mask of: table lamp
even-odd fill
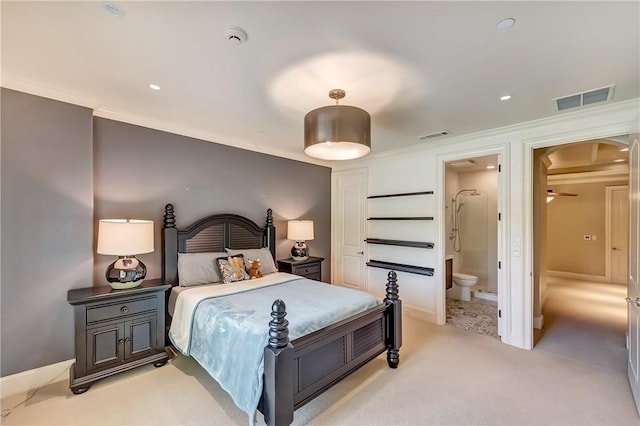
[[[306,260],[309,256],[309,249],[305,242],[305,241],[314,239],[314,234],[313,221],[307,220],[294,220],[292,221],[288,221],[288,227],[287,238],[296,241],[295,245],[292,247],[291,252],[292,258],[297,261]]]
[[[153,221],[143,220],[117,219],[104,219],[99,221],[97,250],[98,254],[119,256],[117,260],[108,266],[105,275],[110,286],[114,289],[124,289],[137,287],[142,283],[146,275],[146,266],[134,255],[153,252],[154,246]]]

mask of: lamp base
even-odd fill
[[[120,256],[117,260],[108,266],[105,276],[110,286],[114,289],[123,289],[134,288],[142,284],[146,275],[147,269],[143,262],[139,261],[135,256]]]
[[[308,247],[304,241],[297,241],[295,245],[291,248],[291,253],[293,260],[298,261],[307,260],[309,256],[309,251]]]

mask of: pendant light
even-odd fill
[[[370,153],[370,114],[364,110],[353,106],[338,105],[338,101],[346,96],[346,91],[339,89],[329,91],[329,97],[337,101],[335,105],[318,108],[307,113],[304,119],[304,132],[305,154],[315,158],[326,160],[346,160],[359,158]]]

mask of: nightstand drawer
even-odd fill
[[[120,317],[157,309],[158,302],[156,297],[125,301],[120,303],[92,308],[87,308],[87,323],[110,319],[114,319]]]
[[[319,274],[320,270],[320,266],[319,264],[315,264],[315,265],[296,266],[293,273],[297,275],[302,275]]]

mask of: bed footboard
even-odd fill
[[[286,306],[282,300],[276,300],[272,307],[272,320],[269,325],[269,342],[264,353],[264,374],[263,395],[260,408],[268,425],[289,425],[293,420],[294,410],[305,404],[360,367],[386,350],[389,368],[397,368],[399,361],[399,350],[402,343],[402,333],[401,302],[398,296],[397,278],[395,271],[389,271],[385,298],[383,304],[290,342],[288,335],[288,322],[286,318]]]

